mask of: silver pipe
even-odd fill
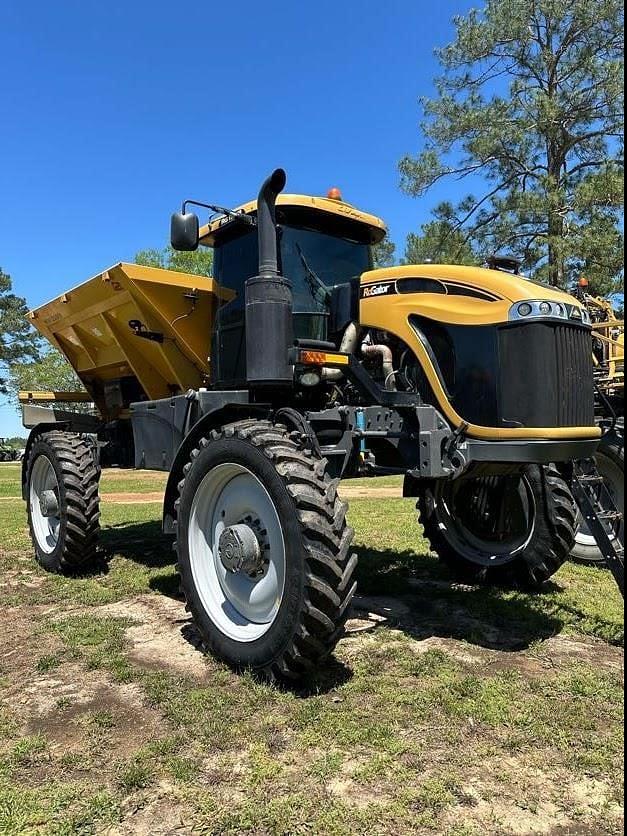
[[[362,354],[367,357],[373,357],[377,356],[381,358],[383,371],[385,380],[385,388],[390,391],[396,391],[395,374],[393,363],[393,356],[392,351],[388,346],[381,344],[370,344],[364,341],[361,346]]]

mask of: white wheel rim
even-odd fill
[[[276,620],[283,596],[285,584],[285,545],[279,516],[273,501],[263,485],[253,473],[241,465],[230,463],[214,467],[203,479],[197,489],[192,504],[188,533],[188,546],[192,576],[203,607],[211,620],[222,633],[237,642],[252,642],[265,635]],[[267,565],[263,575],[257,580],[245,574],[229,572],[224,566],[218,552],[218,545],[221,535],[227,527],[239,525],[248,518],[259,522],[263,535]]]
[[[45,491],[53,491],[59,500],[59,485],[56,474],[50,460],[44,455],[40,455],[34,461],[31,472],[29,497],[30,513],[33,532],[38,546],[45,554],[51,554],[58,545],[61,523],[60,512],[53,516],[47,516],[42,512],[41,501]]]

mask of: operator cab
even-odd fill
[[[386,230],[383,222],[336,199],[281,195],[276,206],[279,272],[292,283],[295,339],[303,341],[335,341],[346,323],[336,321],[337,299],[341,309],[357,312],[360,276],[373,268],[371,247],[384,237]],[[256,228],[233,219],[224,219],[200,230],[200,243],[214,248],[213,276],[220,285],[236,292],[236,297],[221,308],[218,314],[212,354],[212,382],[224,388],[242,385],[246,379],[245,286],[247,280],[257,275],[259,268],[258,234]],[[247,204],[241,211],[254,216],[257,204]]]

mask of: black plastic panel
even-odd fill
[[[423,336],[437,364],[439,375],[453,407],[469,423],[495,427],[498,420],[497,384],[498,380],[497,357],[497,332],[494,326],[481,327],[471,326],[448,326],[420,317],[411,317],[412,324]]]
[[[410,321],[428,350],[452,405],[460,416],[470,423],[493,427],[565,427],[594,425],[594,395],[590,332],[586,327],[557,322],[528,322],[497,326],[448,326],[414,315]]]
[[[135,468],[142,469],[170,471],[176,452],[183,440],[187,415],[190,403],[184,395],[171,398],[131,404],[131,419],[135,450]]]
[[[594,391],[590,331],[580,326],[560,323],[539,322],[519,324],[499,329],[500,381],[501,419],[521,422],[527,427],[594,426]]]

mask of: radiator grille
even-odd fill
[[[590,335],[587,330],[560,325],[555,328],[556,355],[559,385],[558,412],[558,422],[560,426],[586,426],[594,423],[594,399]]]
[[[594,426],[594,398],[591,336],[589,330],[579,325],[553,322],[528,322],[499,329],[499,362],[498,413],[500,426],[549,427]]]

